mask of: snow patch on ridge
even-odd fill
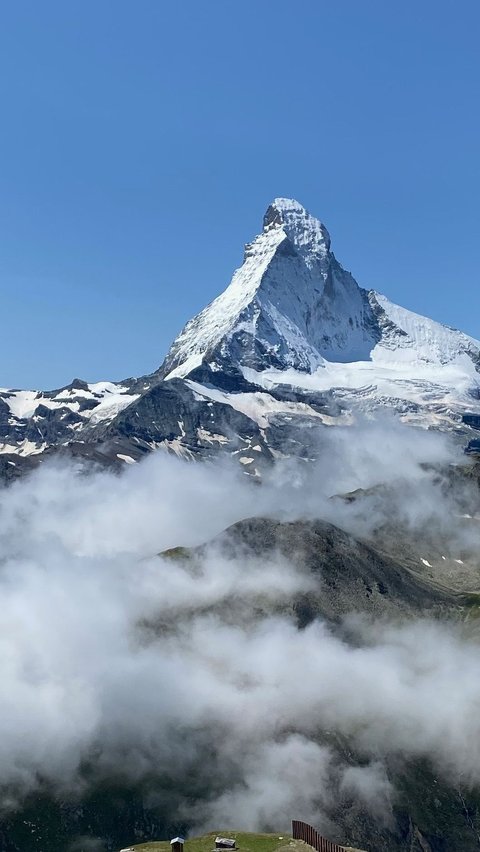
[[[306,403],[277,400],[267,393],[258,392],[242,393],[229,393],[209,386],[205,386],[190,380],[185,380],[187,384],[199,400],[209,399],[216,402],[226,404],[253,420],[262,429],[268,427],[270,418],[276,415],[305,416],[314,418],[326,425],[332,425],[333,418],[317,411]]]
[[[13,453],[24,456],[42,453],[49,444],[44,437],[42,423],[47,416],[44,412],[39,412],[40,407],[53,412],[60,410],[57,421],[59,425],[71,412],[77,416],[76,422],[68,423],[67,428],[76,433],[87,425],[95,425],[103,421],[111,420],[121,411],[137,399],[140,394],[130,394],[128,386],[109,382],[98,382],[90,384],[79,383],[55,392],[47,393],[31,391],[0,389],[0,401],[8,406],[10,413],[8,420],[9,431],[4,432],[5,442],[0,445],[0,453]],[[39,442],[28,440],[23,436],[27,430],[32,434],[29,424],[34,424],[39,437]]]
[[[126,386],[109,382],[100,382],[87,385],[88,389],[73,387],[61,389],[55,396],[47,395],[37,391],[10,390],[5,388],[0,388],[0,397],[8,406],[13,417],[20,420],[27,419],[33,416],[40,405],[52,410],[66,407],[73,411],[77,412],[79,408],[78,399],[97,401],[97,407],[79,412],[82,416],[90,419],[100,406],[107,417],[107,411],[112,403],[123,408],[138,398],[139,394],[129,394]]]
[[[24,457],[32,455],[41,454],[47,447],[47,443],[36,443],[26,439],[13,445],[6,443],[0,444],[0,454],[15,454]]]

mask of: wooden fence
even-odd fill
[[[294,839],[302,840],[313,848],[318,852],[345,852],[345,848],[321,836],[315,828],[301,821],[292,820],[292,835]]]

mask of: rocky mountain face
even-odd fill
[[[247,473],[256,475],[279,454],[314,457],[322,428],[350,424],[359,413],[388,408],[413,425],[457,431],[464,441],[475,438],[475,423],[463,421],[464,415],[480,418],[480,343],[466,335],[397,306],[380,294],[362,289],[334,257],[327,228],[296,201],[278,198],[267,208],[261,233],[245,248],[244,262],[225,291],[187,324],[173,343],[161,367],[150,375],[117,383],[75,381],[63,389],[47,392],[0,389],[0,473],[8,479],[57,452],[122,465],[136,461],[151,450],[162,449],[190,458],[224,452],[239,460]]]

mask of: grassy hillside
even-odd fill
[[[215,839],[218,835],[235,839],[239,852],[305,852],[311,848],[301,841],[293,840],[291,836],[279,833],[271,834],[261,834],[222,830],[186,840],[184,848],[186,852],[212,852],[215,846]],[[125,848],[137,852],[170,852],[170,841],[158,841],[127,847]],[[351,850],[351,852],[361,852],[361,850]]]
[[[293,841],[290,835],[274,834],[259,834],[233,831],[229,830],[221,830],[198,837],[187,839],[184,848],[185,852],[212,852],[215,846],[215,837],[222,836],[235,839],[239,852],[288,852],[297,852],[296,848],[305,850],[305,845],[297,841]],[[170,852],[170,841],[160,841],[147,843],[131,847],[136,852]]]

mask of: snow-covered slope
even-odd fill
[[[372,350],[371,357],[374,362],[404,362],[445,365],[462,359],[465,354],[476,367],[479,363],[480,342],[458,330],[448,327],[394,304],[381,294],[369,291],[369,301],[379,320],[382,330],[382,335],[376,347]]]
[[[243,368],[284,370],[292,368],[301,372],[312,373],[327,366],[326,362],[349,363],[365,361],[376,364],[407,365],[459,363],[465,355],[472,366],[479,364],[480,343],[462,333],[398,307],[379,294],[360,288],[352,276],[339,264],[330,248],[330,238],[325,226],[294,200],[278,198],[267,209],[262,233],[246,246],[244,263],[235,273],[228,288],[188,324],[173,343],[164,365],[164,378],[185,377],[203,363],[211,363],[218,369],[227,361]]]
[[[186,375],[206,360],[227,357],[240,365],[290,367],[309,372],[320,366],[325,358],[346,361],[367,357],[379,338],[365,291],[360,289],[350,274],[339,265],[330,249],[330,238],[324,225],[312,216],[296,201],[277,198],[267,210],[262,233],[246,246],[244,264],[236,272],[229,287],[195,318],[191,320],[173,344],[165,362],[165,376],[169,378]]]

